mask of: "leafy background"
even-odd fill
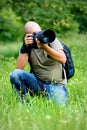
[[[72,30],[75,31],[75,30],[79,32],[80,33],[86,33],[87,31],[87,8],[86,10],[87,5],[87,1],[85,0],[63,0],[41,0],[23,0],[25,1],[19,0],[1,0],[0,3],[0,39],[3,40],[11,40],[20,39],[23,35],[23,27],[24,23],[30,20],[36,21],[37,22],[41,25],[42,29],[50,28],[55,30],[56,31],[58,36],[67,35],[67,31],[68,32]]]

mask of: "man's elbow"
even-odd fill
[[[65,64],[67,59],[65,58],[67,57],[63,57],[62,62],[62,64]]]

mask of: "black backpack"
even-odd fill
[[[65,53],[67,59],[65,64],[62,64],[62,72],[63,80],[65,78],[64,75],[64,70],[63,70],[64,68],[66,72],[67,80],[68,80],[74,76],[75,70],[74,64],[72,59],[71,52],[68,46],[62,43],[63,49],[63,50]]]

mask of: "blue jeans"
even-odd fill
[[[27,72],[23,70],[17,69],[15,69],[10,75],[10,80],[12,85],[17,92],[19,91],[23,92],[21,93],[24,94],[24,95],[28,93],[28,91],[29,91],[33,93],[38,95],[39,92],[45,92],[48,99],[53,100],[53,101],[59,103],[57,104],[61,104],[65,105],[67,102],[67,92],[66,87],[62,86],[61,87],[58,83],[46,82],[42,82],[41,80],[37,79],[37,78],[34,74]]]

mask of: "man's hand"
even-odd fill
[[[31,35],[33,34],[26,34],[24,38],[25,43],[26,47],[30,44],[33,44],[34,40],[32,36]]]
[[[37,38],[35,39],[37,44],[38,48],[40,48],[44,49],[46,47],[44,46],[48,46],[49,45],[45,43],[45,44],[40,42]]]

